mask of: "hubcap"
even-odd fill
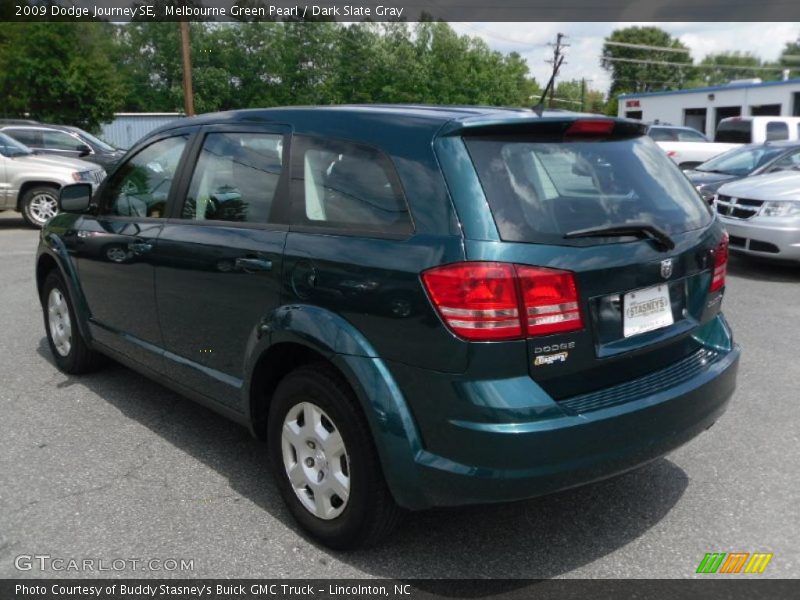
[[[31,217],[40,224],[44,224],[48,219],[54,216],[58,213],[58,207],[56,198],[50,194],[44,193],[40,193],[33,196],[29,204],[28,212]]]
[[[52,341],[58,354],[65,358],[69,353],[71,348],[72,333],[71,321],[66,300],[61,291],[57,288],[53,288],[50,293],[48,299],[48,323]]]
[[[127,261],[128,256],[127,252],[122,248],[118,246],[113,246],[106,251],[106,255],[109,260],[115,262],[119,263]]]
[[[339,430],[327,414],[318,406],[309,402],[302,402],[292,407],[285,417],[282,430],[282,456],[286,474],[295,493],[304,507],[316,517],[327,520],[333,519],[340,515],[347,506],[350,490],[350,471],[348,454]]]

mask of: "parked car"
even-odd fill
[[[800,171],[796,169],[750,177],[721,186],[714,202],[720,219],[730,236],[730,251],[765,258],[796,261],[800,260]]]
[[[738,147],[738,144],[711,143],[703,134],[693,128],[670,125],[657,124],[648,126],[648,134],[667,154],[681,169],[692,169],[708,160],[732,149]]]
[[[40,123],[34,120],[26,119],[19,119],[9,118],[11,119],[2,118],[0,121],[0,125],[35,125]]]
[[[87,182],[94,188],[105,176],[105,172],[97,165],[80,160],[48,155],[37,155],[29,148],[0,132],[0,210],[15,210],[21,213],[26,222],[32,226],[39,227],[58,212],[58,193],[61,186],[78,182]]]
[[[515,500],[557,491],[626,471],[671,451],[710,427],[723,412],[734,389],[739,353],[720,308],[725,282],[728,238],[688,181],[634,122],[566,113],[468,107],[364,106],[247,110],[171,122],[139,142],[93,196],[88,185],[66,186],[60,196],[64,213],[49,221],[41,237],[35,270],[49,345],[58,368],[75,375],[97,367],[99,355],[110,356],[244,425],[267,443],[279,490],[294,517],[313,538],[338,549],[376,542],[396,524],[400,510]]]
[[[795,168],[800,165],[800,141],[781,141],[743,146],[727,152],[704,163],[691,170],[685,171],[686,175],[707,202],[712,203],[720,186],[726,183],[752,176]]]
[[[770,141],[789,140],[796,141],[800,139],[800,117],[764,116],[739,116],[722,119],[718,124],[715,136],[715,142],[750,144]]]
[[[31,125],[18,124],[14,125],[0,125],[0,131],[24,144],[36,152],[75,158],[81,158],[100,165],[109,172],[124,155],[125,151],[116,148],[85,131],[77,127],[46,124]]]
[[[691,127],[685,126],[677,126],[669,124],[651,124],[648,129],[648,135],[656,142],[678,141],[685,142],[709,142],[708,138],[701,132]]]

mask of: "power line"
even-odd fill
[[[514,39],[489,32],[473,26],[469,23],[461,23],[460,25],[474,32],[494,39],[532,48],[544,47],[550,44],[542,43],[534,44],[530,42]]]
[[[681,63],[675,62],[635,59],[616,57],[602,57],[602,60],[613,62],[623,62],[639,64],[670,66],[675,66],[691,68],[709,68],[713,69],[717,68],[736,69],[750,71],[781,71],[787,68],[782,66],[776,67],[750,66],[737,65]],[[798,70],[796,67],[790,70]]]
[[[637,44],[609,41],[604,41],[605,45],[615,46],[635,49],[639,49],[659,51],[678,53],[686,54],[690,53],[690,50],[686,48],[682,48],[666,47]]]

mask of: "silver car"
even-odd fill
[[[61,186],[78,182],[88,182],[95,187],[105,178],[105,171],[96,164],[76,159],[49,155],[36,155],[32,150],[8,136],[0,132],[0,210],[15,210],[21,213],[26,222],[35,227],[41,227],[47,220],[58,212],[57,196]]]
[[[723,185],[719,189],[714,203],[720,219],[729,234],[730,251],[770,258],[800,261],[800,170],[791,170],[751,177]]]

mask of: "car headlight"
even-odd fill
[[[766,217],[779,217],[796,216],[800,215],[800,202],[796,201],[768,201],[763,203],[759,215]]]
[[[96,170],[91,170],[76,172],[78,171],[72,173],[72,179],[76,182],[85,182],[95,184],[99,183],[106,177],[106,172],[102,169],[98,169]]]
[[[72,179],[76,182],[92,182],[95,180],[93,171],[83,171],[79,172],[72,172]]]

